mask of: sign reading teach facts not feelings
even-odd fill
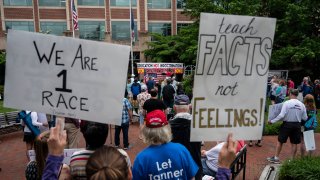
[[[6,72],[5,81],[4,106],[19,109],[24,109],[67,117],[78,118],[92,121],[119,125],[121,124],[122,102],[124,95],[129,57],[130,47],[106,43],[63,37],[20,31],[9,30],[7,41]]]
[[[267,80],[268,71],[272,48],[275,29],[276,19],[269,18],[218,14],[201,13],[199,37],[197,65],[195,70],[193,100],[193,117],[191,133],[191,141],[197,141],[201,140],[206,141],[225,140],[229,132],[233,132],[235,139],[252,140],[261,139],[264,120],[264,110],[266,98]]]

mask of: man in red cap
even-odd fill
[[[182,145],[178,143],[171,143],[171,129],[168,123],[166,116],[164,112],[160,110],[154,110],[146,115],[146,121],[145,125],[142,129],[142,133],[143,141],[149,146],[138,154],[134,162],[133,171],[133,180],[162,179],[190,179],[194,178],[199,169],[197,165],[192,158],[188,150]]]

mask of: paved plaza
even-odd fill
[[[22,141],[23,137],[23,131],[17,132],[0,136],[0,152],[1,156],[0,161],[0,168],[2,169],[0,172],[0,179],[7,180],[15,180],[24,179],[24,173],[27,162],[25,151],[25,143]],[[261,173],[263,169],[268,163],[265,157],[271,156],[274,154],[277,137],[275,136],[264,136],[263,138],[262,147],[248,147],[247,162],[246,179],[251,180],[259,179]],[[127,151],[133,163],[135,157],[139,151],[140,151],[147,146],[138,138],[139,131],[139,127],[138,123],[134,123],[134,124],[130,126],[129,135],[130,149]],[[280,155],[280,159],[283,160],[289,157],[290,153],[290,144],[288,143],[284,145],[284,146],[282,151]],[[206,149],[211,148],[215,143],[213,142],[205,142],[205,145],[201,148]],[[85,143],[82,134],[80,134],[81,139],[80,142],[80,147],[84,147]],[[315,143],[317,144],[317,150],[315,155],[320,155],[320,147],[319,143]],[[113,144],[114,140],[111,141],[109,132],[109,136],[105,144]],[[320,134],[316,134],[316,142],[320,141]],[[112,138],[114,138],[114,129],[112,129]],[[236,179],[242,179],[241,175]]]

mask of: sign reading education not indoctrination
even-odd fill
[[[191,126],[191,141],[199,141],[226,140],[227,133],[233,132],[235,139],[252,140],[261,139],[264,120],[264,110],[266,98],[267,80],[268,71],[272,48],[275,29],[276,19],[269,18],[218,14],[201,13],[197,63],[195,73],[194,82],[193,107],[193,120]]]
[[[98,122],[120,125],[121,123],[122,102],[124,95],[129,57],[130,47],[127,46],[63,37],[20,31],[9,30],[7,41],[6,72],[5,80],[4,105],[11,108],[23,109],[52,114],[60,116],[76,118]]]

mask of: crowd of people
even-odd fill
[[[192,120],[190,98],[183,91],[182,85],[173,78],[167,78],[157,82],[150,76],[145,83],[136,79],[128,81],[124,97],[122,101],[123,106],[120,126],[115,126],[114,138],[115,146],[111,147],[105,144],[110,129],[109,125],[76,119],[48,116],[42,113],[26,111],[31,117],[33,125],[41,127],[41,134],[36,135],[25,125],[24,130],[24,139],[26,143],[27,151],[34,148],[36,156],[35,160],[29,162],[26,169],[26,179],[33,179],[164,179],[201,179],[205,176],[218,179],[230,179],[230,166],[236,155],[246,144],[243,140],[234,141],[229,133],[227,140],[220,143],[208,150],[201,150],[202,142],[190,142],[191,124]],[[273,77],[270,82],[271,86],[268,95],[272,104],[283,103],[281,112],[276,118],[267,120],[270,124],[282,120],[275,155],[266,159],[273,163],[280,163],[279,156],[283,145],[289,137],[292,145],[292,158],[296,157],[298,144],[301,144],[301,153],[305,155],[305,150],[302,136],[304,131],[314,130],[317,125],[316,114],[316,103],[320,96],[318,90],[319,80],[315,80],[315,84],[311,85],[310,78],[304,78],[302,84],[296,89],[293,81],[289,79],[287,81]],[[149,146],[137,154],[133,164],[125,150],[130,149],[129,136],[129,127],[132,122],[134,113],[138,114],[140,130],[139,138]],[[82,132],[86,145],[85,149],[74,152],[71,157],[70,164],[63,164],[63,149],[78,148],[80,131]],[[302,93],[304,98],[303,102],[298,101],[299,89]],[[56,121],[56,127],[51,127],[52,121]],[[123,139],[121,146],[120,139],[121,130]],[[261,147],[261,140],[255,144]],[[249,141],[250,146],[253,141]],[[307,153],[311,155],[311,150]]]
[[[312,83],[309,77],[304,77],[300,85],[295,90],[295,84],[289,77],[287,81],[283,79],[279,79],[275,75],[270,82],[271,87],[269,93],[268,92],[272,104],[284,103],[282,105],[280,114],[274,118],[268,120],[268,123],[271,124],[282,121],[279,132],[278,139],[274,156],[266,158],[267,160],[273,163],[280,163],[279,156],[281,152],[283,144],[286,143],[288,138],[290,138],[292,157],[294,159],[297,155],[298,146],[300,143],[301,156],[305,156],[305,146],[303,134],[308,131],[314,131],[317,126],[318,122],[316,118],[317,108],[319,108],[320,94],[320,86],[318,78]],[[310,156],[312,153],[312,149],[308,153]]]

